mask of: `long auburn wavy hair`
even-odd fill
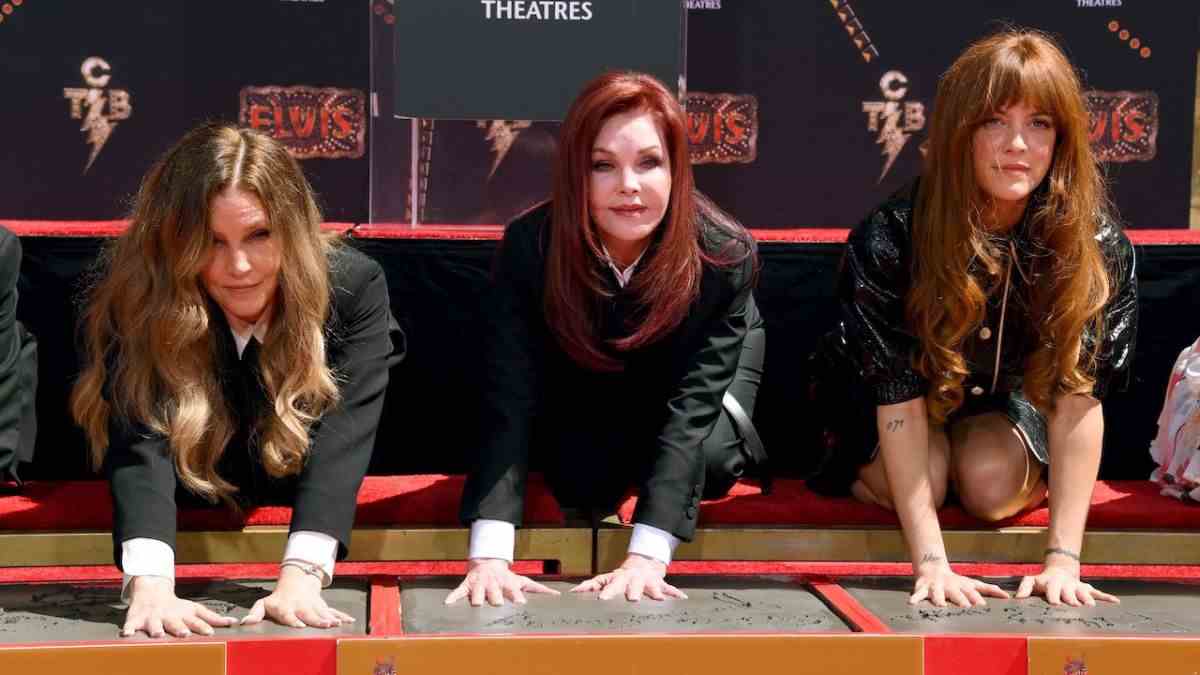
[[[1110,295],[1110,276],[1096,236],[1101,222],[1111,214],[1105,183],[1088,141],[1089,118],[1079,77],[1066,56],[1051,38],[1039,32],[1013,29],[996,34],[970,45],[940,79],[931,120],[925,173],[919,185],[913,224],[913,284],[906,298],[907,321],[922,344],[914,365],[932,383],[926,399],[931,418],[940,422],[963,403],[963,381],[969,373],[961,350],[966,337],[980,326],[986,311],[986,290],[971,269],[1001,272],[1007,254],[990,235],[983,219],[990,202],[973,175],[972,140],[976,130],[998,110],[1023,102],[1051,116],[1058,134],[1051,165],[1027,212],[1029,236],[1046,254],[1014,260],[1026,275],[1039,280],[1026,288],[1036,346],[1024,361],[1023,394],[1040,409],[1052,411],[1057,395],[1091,392],[1099,340],[1085,341],[1085,331],[1097,336],[1102,329],[1102,310]]]
[[[596,371],[619,371],[623,366],[619,354],[656,342],[681,323],[699,292],[703,263],[725,266],[738,264],[753,253],[753,242],[743,227],[695,190],[688,145],[686,114],[672,93],[653,76],[634,72],[608,72],[587,83],[571,105],[561,128],[553,180],[551,228],[543,303],[546,320],[558,343],[576,363]],[[672,178],[668,209],[653,235],[652,249],[639,264],[639,271],[628,288],[639,308],[626,336],[606,342],[598,334],[602,302],[612,295],[606,284],[602,267],[596,263],[604,258],[600,239],[589,212],[589,184],[593,146],[605,122],[614,115],[642,111],[652,116],[664,140]],[[730,238],[714,252],[704,244],[701,218],[720,227]]]
[[[210,122],[190,131],[147,172],[136,196],[128,229],[107,248],[100,259],[80,323],[86,364],[71,396],[71,413],[87,434],[94,466],[100,467],[108,449],[110,423],[141,425],[167,440],[178,477],[188,490],[211,501],[230,500],[236,489],[215,471],[236,426],[217,371],[219,341],[213,331],[224,324],[213,314],[222,311],[203,288],[199,275],[210,254],[214,238],[208,224],[212,199],[226,188],[237,187],[258,197],[281,249],[278,293],[259,357],[261,383],[269,403],[254,428],[262,465],[272,477],[297,474],[306,462],[310,426],[340,398],[334,375],[327,365],[323,328],[330,310],[330,255],[337,243],[320,231],[321,213],[298,164],[278,142],[258,132]]]

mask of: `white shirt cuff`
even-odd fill
[[[628,549],[628,553],[634,553],[648,557],[670,565],[674,550],[682,540],[667,531],[642,523],[636,523],[633,528],[633,532]]]
[[[140,576],[157,576],[174,580],[175,572],[175,555],[173,549],[164,541],[143,537],[138,537],[122,541],[121,558],[123,573],[121,598],[123,602],[128,602],[129,585],[133,578]]]
[[[515,543],[515,525],[505,521],[486,519],[478,519],[472,522],[470,532],[468,559],[500,559],[513,563]]]
[[[338,546],[337,540],[328,534],[312,531],[294,531],[289,536],[284,555],[284,560],[297,559],[317,565],[322,571],[322,587],[328,587],[332,581]]]

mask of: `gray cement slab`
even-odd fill
[[[405,633],[455,633],[484,634],[597,633],[800,632],[849,632],[848,627],[807,588],[785,577],[699,577],[677,576],[670,580],[688,595],[688,600],[642,600],[634,604],[622,598],[599,602],[596,593],[579,594],[566,592],[577,582],[555,581],[546,584],[562,592],[560,596],[527,593],[528,604],[519,606],[509,603],[500,607],[471,607],[465,599],[447,607],[443,600],[462,578],[402,579],[400,584],[403,625]]]
[[[125,615],[118,586],[77,584],[0,585],[0,644],[70,641],[116,640]],[[255,625],[216,629],[214,638],[273,635],[292,636],[362,635],[367,631],[367,582],[339,578],[323,594],[328,604],[355,617],[356,623],[330,629],[296,629],[265,621]],[[259,581],[214,581],[210,582],[180,582],[177,591],[180,597],[197,601],[220,614],[242,618],[259,598],[267,596],[275,582]],[[152,640],[141,633],[127,640]]]
[[[1094,607],[1053,606],[1038,597],[1019,600],[988,598],[988,606],[968,608],[938,607],[926,602],[913,607],[906,602],[912,588],[912,580],[906,577],[841,579],[839,583],[864,606],[895,631],[913,633],[992,633],[1046,635],[1200,635],[1200,585],[1126,580],[1096,581],[1096,587],[1120,597],[1121,604],[1099,603]],[[986,579],[1015,594],[1020,579]]]

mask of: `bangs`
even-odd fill
[[[1054,59],[1054,55],[1044,51],[1035,44],[1019,40],[1001,53],[981,76],[983,90],[971,120],[972,124],[980,124],[992,115],[1011,106],[1024,103],[1038,112],[1050,115],[1056,124],[1061,125],[1069,115],[1070,105],[1067,93],[1078,88],[1070,82],[1063,82],[1064,78],[1074,75],[1064,76],[1063,68],[1049,62]]]

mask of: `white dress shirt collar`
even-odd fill
[[[649,249],[648,245],[634,261],[623,270],[618,267],[605,245],[601,241],[601,247],[604,257],[605,262],[613,271],[616,277],[619,287],[623,288],[629,283],[636,268]]]

